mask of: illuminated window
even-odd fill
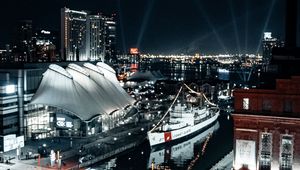
[[[259,162],[260,162],[259,169],[262,170],[269,170],[271,168],[272,154],[272,134],[270,133],[263,133],[261,134],[260,143],[260,149],[259,154],[260,152],[259,159],[260,159]]]
[[[293,137],[290,135],[283,135],[281,140],[280,155],[280,170],[292,170],[293,158]]]
[[[15,85],[6,85],[5,88],[5,93],[7,94],[11,94],[16,92],[16,89]]]
[[[249,98],[243,98],[243,109],[245,110],[249,110]]]

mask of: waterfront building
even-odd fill
[[[89,15],[87,18],[87,39],[86,37],[87,42],[86,51],[87,57],[89,61],[104,61],[104,57],[106,52],[106,47],[105,42],[106,44],[105,37],[106,37],[105,32],[106,32],[105,27],[105,17],[101,15]]]
[[[79,11],[71,10],[67,8],[63,8],[61,11],[61,56],[64,56],[65,61],[101,61],[106,62],[116,58],[116,22],[114,13],[110,17],[98,14],[96,15],[89,15],[89,13],[85,11]]]
[[[104,63],[99,63],[95,65],[88,63],[78,62],[70,64],[69,62],[60,62],[55,65],[52,63],[26,63],[2,64],[0,71],[0,151],[16,149],[14,144],[10,148],[2,149],[14,142],[19,136],[23,137],[25,141],[57,136],[82,136],[91,135],[114,128],[124,121],[120,118],[128,113],[134,114],[137,110],[132,106],[135,102],[118,83],[114,70]]]
[[[42,69],[37,69],[31,68],[25,69],[17,66],[14,68],[8,69],[4,69],[5,65],[1,65],[0,74],[0,151],[8,151],[17,148],[16,141],[19,137],[24,139],[24,130],[26,133],[27,125],[25,120],[28,115],[29,110],[28,104],[35,90],[38,86],[42,75]],[[39,116],[35,119],[39,120]]]
[[[109,17],[105,17],[105,59],[106,57],[105,61],[117,60],[116,59],[116,46],[117,40],[116,23],[116,16],[117,15],[113,14]]]
[[[279,48],[284,46],[284,43],[278,39],[274,37],[272,37],[272,33],[270,32],[264,32],[263,45],[263,59],[262,57],[263,61],[262,60],[263,64],[269,64],[270,61],[272,56],[272,49],[275,48]]]
[[[56,61],[58,58],[57,48],[58,48],[57,32],[53,31],[51,31],[40,29],[42,30],[37,30],[34,34],[32,38],[32,40],[34,48],[34,53],[32,61],[34,62],[51,61]]]
[[[32,59],[33,46],[32,41],[33,28],[32,25],[32,20],[22,20],[18,21],[17,25],[14,29],[13,42],[12,53],[13,57],[8,61],[10,62],[30,62]]]
[[[88,13],[86,11],[82,11],[70,10],[71,9],[65,7],[61,9],[61,56],[63,56],[64,60],[67,61],[85,61],[87,60],[86,51],[86,21]]]
[[[235,101],[234,105],[235,111],[233,112],[234,128],[234,168],[237,169],[243,168],[252,170],[265,169],[300,169],[300,141],[300,90],[300,76],[292,76],[291,79],[276,79],[276,89],[239,89],[234,91],[234,97]]]

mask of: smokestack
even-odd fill
[[[286,38],[285,47],[289,48],[292,47],[296,47],[297,37],[297,0],[286,0],[286,20],[285,27],[286,25],[285,32],[286,30],[285,36]]]

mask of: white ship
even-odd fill
[[[172,108],[174,104],[177,100],[178,96],[182,89],[181,87],[176,97],[168,110],[161,120],[153,129],[148,132],[148,139],[151,146],[162,144],[180,139],[189,136],[202,130],[208,127],[217,120],[220,110],[217,106],[209,102],[206,106],[202,107],[194,107],[179,103],[173,108]],[[165,120],[167,112],[169,115],[167,122]]]
[[[174,160],[174,163],[178,166],[183,165],[183,163],[187,160],[192,160],[195,155],[194,151],[194,147],[195,145],[203,142],[212,134],[217,130],[219,129],[219,123],[217,120],[217,122],[213,124],[214,125],[210,127],[204,131],[200,133],[194,137],[186,141],[166,147],[160,148],[162,149],[152,148],[151,153],[149,158],[148,167],[150,168],[154,165],[152,164],[158,165],[162,164],[166,162],[170,159]]]

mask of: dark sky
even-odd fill
[[[0,32],[0,43],[1,47],[10,41],[13,33],[13,28],[16,24],[17,20],[24,19],[32,19],[34,27],[60,31],[60,10],[66,2],[68,8],[79,10],[88,10],[96,13],[100,12],[105,14],[116,13],[118,17],[118,44],[120,51],[126,51],[131,47],[139,47],[142,53],[155,53],[174,54],[187,53],[192,54],[196,53],[204,54],[208,54],[241,52],[256,53],[260,44],[263,31],[271,31],[273,36],[284,40],[284,24],[285,0],[71,0],[67,1],[61,0],[6,0],[1,1],[0,10],[1,23]]]

